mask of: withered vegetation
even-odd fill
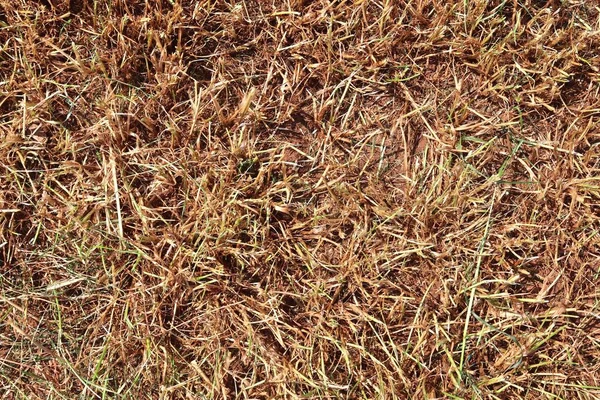
[[[201,0],[0,0],[0,391],[10,399],[449,399],[592,399],[600,397],[600,251],[598,243],[600,204],[600,9],[596,1],[572,0],[375,0]]]

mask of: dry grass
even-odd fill
[[[327,399],[600,399],[600,252],[599,245],[600,181],[600,9],[595,1],[477,0],[236,1],[136,0],[0,0],[0,392],[8,399]]]

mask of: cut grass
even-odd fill
[[[0,391],[11,399],[226,399],[317,398],[378,399],[591,399],[600,397],[598,263],[600,59],[597,48],[600,29],[600,10],[593,2],[575,1],[282,1],[0,1]]]

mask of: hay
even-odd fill
[[[0,0],[0,390],[12,399],[221,399],[328,398],[367,399],[446,398],[483,399],[594,398],[600,397],[598,260],[600,67],[600,9],[591,1],[283,1],[51,1]]]

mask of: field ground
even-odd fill
[[[600,8],[596,1],[476,0],[452,1],[430,0],[212,0],[0,0],[0,397],[14,399],[600,399],[600,247]]]

